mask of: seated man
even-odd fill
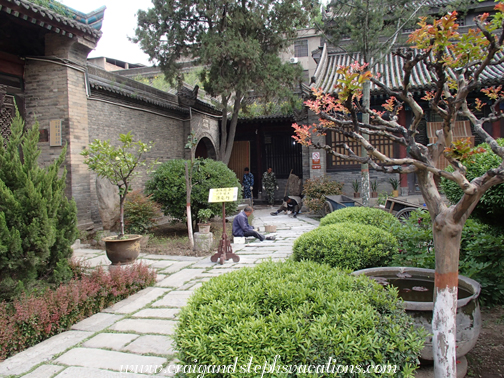
[[[275,216],[279,214],[280,212],[285,211],[291,211],[293,215],[294,218],[296,218],[298,213],[299,213],[299,204],[300,200],[299,197],[290,196],[286,196],[283,203],[277,211],[270,213],[270,214]]]
[[[259,239],[260,241],[267,240],[275,240],[275,236],[270,236],[266,237],[260,234],[254,230],[254,227],[250,226],[248,222],[248,218],[254,210],[251,206],[246,206],[243,211],[238,214],[234,219],[232,229],[233,236],[239,237],[243,237],[252,236]]]

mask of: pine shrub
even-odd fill
[[[289,260],[285,262],[268,261],[251,268],[243,268],[215,278],[203,284],[190,298],[187,306],[182,309],[174,338],[181,363],[206,367],[237,364],[235,372],[206,372],[205,377],[260,376],[275,377],[299,376],[326,377],[343,376],[400,377],[411,376],[417,365],[417,359],[424,342],[423,331],[414,329],[411,319],[405,314],[395,289],[385,289],[368,278],[351,276],[329,266],[312,262],[296,262]],[[382,374],[374,374],[372,367],[370,374],[339,374],[329,372],[339,365],[358,365],[363,369],[377,364],[397,365],[396,371]],[[266,361],[270,366],[277,355],[276,367],[280,370],[262,371]],[[312,374],[307,373],[306,366],[314,365]],[[186,376],[202,376],[200,370]],[[260,369],[254,372],[255,365],[261,365]],[[323,370],[329,364],[329,371]]]
[[[389,232],[373,226],[354,223],[337,223],[315,229],[300,236],[295,242],[293,248],[293,259],[297,261],[308,260],[329,264],[331,266],[345,269],[356,270],[372,267],[381,266],[389,261],[389,256],[397,251],[398,247],[397,239]]]
[[[140,264],[135,264],[130,266],[118,267],[109,273],[100,268],[94,270],[88,275],[82,274],[82,276],[60,286],[55,290],[47,290],[43,293],[38,295],[22,295],[11,303],[0,302],[0,360],[8,357],[68,329],[74,324],[94,314],[140,290],[155,283],[156,275],[155,271],[149,270],[147,266]]]
[[[391,214],[379,209],[366,207],[348,207],[332,212],[321,219],[320,226],[324,226],[332,224],[347,222],[374,226],[384,230],[389,231],[394,227],[400,226],[400,222]]]
[[[45,169],[38,166],[40,151],[37,146],[39,138],[39,126],[36,122],[31,129],[24,131],[24,122],[17,111],[11,125],[11,134],[7,142],[0,136],[0,286],[1,298],[9,298],[13,293],[20,292],[38,278],[69,279],[68,260],[72,254],[71,246],[77,236],[77,227],[76,206],[73,200],[68,200],[65,194],[66,169],[62,168],[65,160],[66,148],[64,148],[59,157]]]

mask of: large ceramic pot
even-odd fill
[[[432,334],[433,299],[434,277],[435,271],[431,269],[400,267],[385,267],[381,268],[373,268],[360,270],[353,273],[355,275],[364,274],[382,283],[386,281],[399,289],[399,296],[403,298],[406,313],[412,317],[415,325],[424,327],[428,333]],[[481,316],[478,300],[481,288],[479,283],[466,277],[459,275],[458,298],[457,304],[456,327],[457,358],[464,356],[474,347],[482,327]],[[421,360],[433,361],[433,354],[432,337],[428,337],[421,354]],[[422,288],[429,289],[424,292]]]
[[[106,252],[107,256],[112,263],[112,265],[117,265],[130,264],[134,262],[139,255],[140,251],[140,243],[141,235],[126,235],[127,237],[123,239],[118,239],[114,236],[107,237],[103,239],[105,243]]]

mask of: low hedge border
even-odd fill
[[[374,226],[345,222],[319,227],[300,236],[294,243],[292,256],[295,261],[310,260],[328,264],[333,267],[355,270],[378,266],[382,266],[388,262],[391,255],[398,251],[398,240],[390,233]]]
[[[47,290],[40,295],[22,296],[11,303],[0,302],[0,361],[57,334],[67,330],[74,324],[92,315],[142,289],[154,284],[156,279],[156,272],[141,263],[117,268],[108,273],[100,267],[90,273],[74,279],[54,290]]]
[[[348,207],[333,212],[321,219],[320,226],[324,226],[332,224],[347,222],[375,226],[389,232],[391,228],[401,226],[400,222],[391,214],[380,209],[365,207]]]
[[[303,376],[314,377],[334,377],[335,373],[320,370],[329,365],[329,371],[338,365],[367,367],[381,364],[398,366],[394,372],[364,374],[371,377],[412,377],[418,362],[418,356],[423,346],[425,336],[421,330],[415,330],[410,319],[403,310],[395,289],[385,289],[365,276],[355,277],[321,263],[289,261],[283,262],[266,261],[252,268],[243,268],[212,279],[196,290],[180,313],[174,338],[181,364],[195,366],[193,370],[186,372],[186,376],[225,377],[237,376],[260,377],[264,371],[246,370],[250,362],[252,369],[257,365],[267,366],[267,377]],[[319,367],[317,374],[303,374],[306,365]],[[360,374],[348,372],[337,376],[365,376]],[[275,360],[276,368],[268,372]]]

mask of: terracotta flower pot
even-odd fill
[[[360,198],[360,193],[358,192],[354,192],[354,198]]]
[[[211,225],[208,223],[198,223],[198,228],[200,233],[205,234],[209,233]]]
[[[133,263],[139,255],[140,251],[140,243],[141,235],[125,235],[128,237],[118,240],[116,236],[112,236],[102,239],[105,243],[106,253],[108,258],[112,263],[112,265],[129,264]]]
[[[371,198],[377,198],[378,196],[378,192],[373,191],[372,193],[371,191]]]
[[[395,197],[399,197],[399,190],[392,190],[392,196]]]

